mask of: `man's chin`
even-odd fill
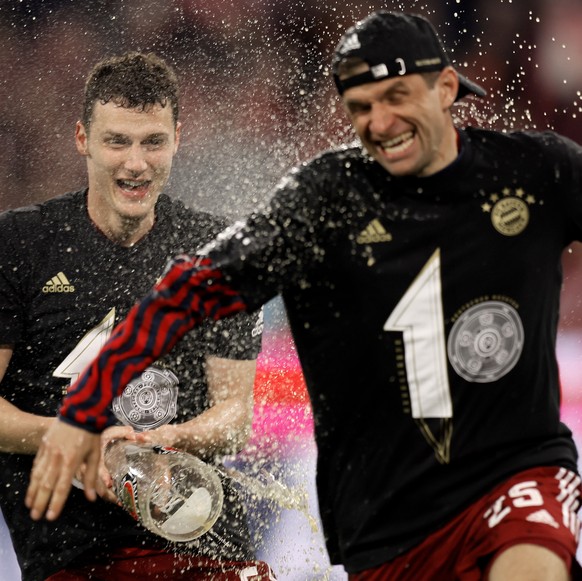
[[[413,168],[408,160],[390,160],[374,146],[366,146],[366,150],[371,157],[389,173],[395,177],[402,177],[416,174],[415,168]]]
[[[138,224],[142,222],[147,219],[151,215],[152,211],[151,210],[146,212],[142,211],[143,212],[126,212],[128,211],[118,213],[119,218],[125,223],[130,224]]]
[[[398,162],[389,162],[384,158],[380,157],[376,157],[376,159],[381,166],[390,174],[395,177],[400,177],[413,176],[417,175],[417,171],[410,164]]]
[[[141,221],[150,215],[154,210],[155,202],[149,194],[147,197],[117,200],[116,209],[119,216],[123,219]]]

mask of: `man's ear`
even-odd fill
[[[77,121],[76,125],[75,134],[75,142],[77,150],[80,154],[84,156],[88,155],[87,148],[87,142],[88,138],[87,133],[85,127],[81,122],[82,121]]]
[[[437,81],[440,93],[443,109],[449,109],[454,103],[458,93],[459,87],[458,75],[452,66],[446,66],[441,72]]]
[[[181,133],[182,126],[181,122],[177,122],[175,132],[175,137],[174,154],[176,153],[179,145]]]

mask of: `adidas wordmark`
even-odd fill
[[[42,289],[42,293],[69,293],[75,291],[75,287],[71,285],[69,281],[62,271],[58,273],[58,274],[46,282]]]

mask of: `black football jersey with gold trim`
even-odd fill
[[[317,484],[321,513],[332,562],[344,564],[348,571],[357,571],[389,560],[422,540],[498,482],[520,470],[539,465],[560,465],[576,471],[577,454],[570,430],[560,422],[560,387],[555,351],[563,249],[582,235],[582,150],[578,145],[553,133],[499,133],[469,128],[460,132],[460,154],[453,164],[431,177],[393,177],[355,145],[325,153],[291,172],[281,183],[267,207],[232,228],[230,236],[206,250],[248,305],[256,307],[277,293],[282,293],[314,410],[318,455]]]
[[[94,357],[113,329],[135,302],[148,292],[163,272],[169,259],[177,254],[193,252],[223,229],[223,220],[201,212],[194,212],[165,195],[160,196],[156,208],[156,224],[149,234],[132,247],[122,247],[109,240],[91,223],[86,210],[86,191],[63,195],[40,205],[6,212],[0,216],[0,344],[13,345],[14,351],[5,376],[0,385],[0,395],[23,410],[37,414],[55,416],[68,386]],[[103,501],[88,503],[81,491],[74,489],[60,518],[54,522],[32,522],[24,505],[24,497],[33,457],[0,453],[0,500],[25,580],[43,579],[67,565],[74,558],[82,559],[82,552],[129,546],[159,546],[161,540],[140,527],[124,510]],[[171,353],[154,365],[177,379],[177,401],[171,410],[149,410],[153,415],[164,412],[176,422],[182,422],[203,412],[209,405],[203,362],[205,355],[237,359],[255,359],[260,349],[260,334],[256,333],[257,315],[242,314],[234,319],[208,324],[189,334]],[[233,491],[225,493],[226,510],[213,529],[215,536],[205,535],[189,549],[194,553],[229,559],[248,558],[252,553],[243,510]]]

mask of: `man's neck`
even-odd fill
[[[88,213],[90,218],[96,227],[108,238],[112,241],[122,246],[131,247],[144,237],[152,229],[155,222],[155,215],[140,216],[135,218],[122,216],[115,214],[113,215],[100,212],[89,204],[88,209]]]

